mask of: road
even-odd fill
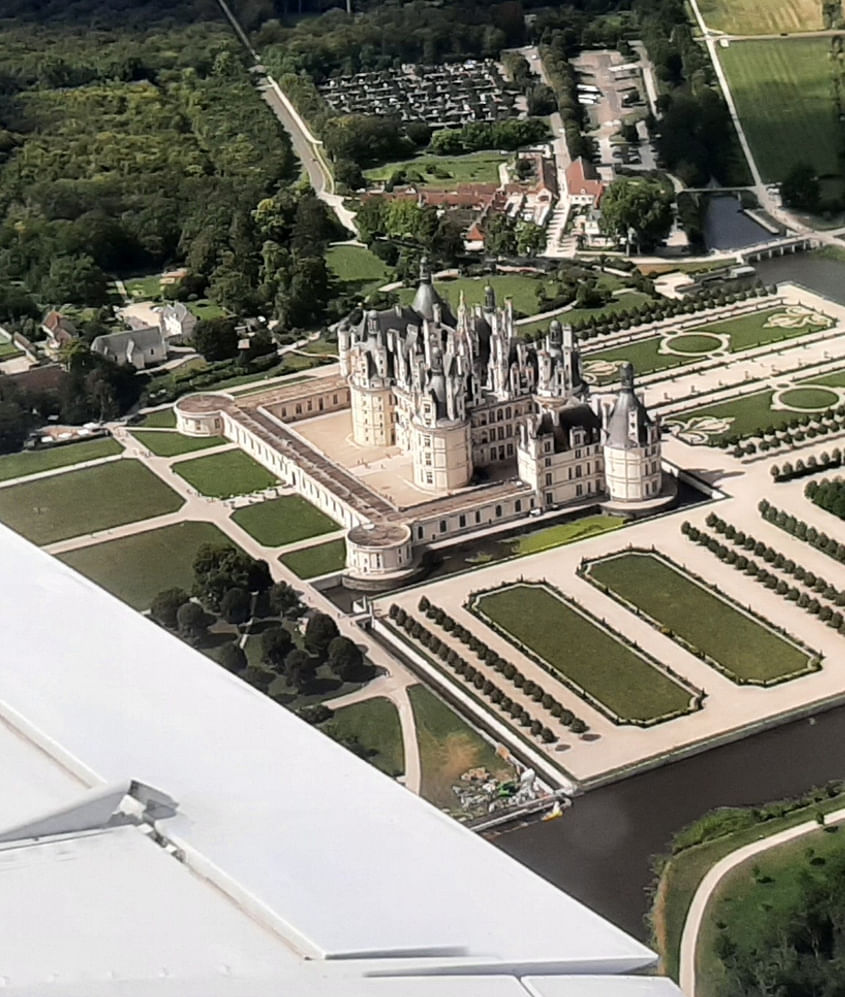
[[[323,150],[323,143],[313,135],[308,126],[273,77],[261,66],[259,57],[245,32],[225,0],[218,0],[219,6],[253,61],[253,72],[257,87],[284,129],[289,134],[294,151],[302,164],[317,197],[329,206],[343,226],[357,236],[358,232],[354,222],[354,213],[345,207],[342,197],[334,192],[334,180]]]
[[[710,869],[701,882],[694,896],[688,912],[681,939],[679,984],[686,997],[695,997],[695,957],[698,938],[709,901],[723,879],[732,869],[756,855],[810,833],[819,830],[819,826],[814,819],[751,843],[729,854]],[[827,815],[826,825],[831,826],[845,820],[845,810],[840,810]]]

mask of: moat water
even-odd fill
[[[755,805],[800,794],[814,786],[845,777],[845,710],[843,706],[649,772],[579,796],[561,819],[520,828],[495,839],[496,845],[542,876],[645,942],[649,935],[644,919],[650,905],[647,891],[654,880],[650,858],[665,851],[672,834],[711,809],[722,806]]]
[[[769,241],[778,237],[745,212],[740,201],[734,194],[708,195],[703,218],[703,236],[705,245],[708,250],[733,250]]]

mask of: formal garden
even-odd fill
[[[729,600],[717,590],[657,552],[630,550],[582,563],[578,571],[584,578],[646,620],[661,632],[738,684],[769,685],[817,670],[820,662],[814,653],[747,609]]]
[[[241,508],[232,513],[231,519],[259,543],[268,547],[279,547],[338,530],[338,524],[301,496],[287,495],[279,498],[270,499]]]
[[[171,465],[173,471],[181,477],[200,494],[211,497],[222,498],[254,493],[278,485],[279,481],[275,476],[242,450],[234,448],[221,453],[177,462]]]
[[[137,460],[122,459],[0,488],[0,521],[36,544],[43,545],[104,530],[177,511],[183,504],[182,498]]]
[[[704,693],[670,674],[654,660],[607,626],[605,621],[592,618],[582,609],[544,583],[521,583],[471,595],[468,605],[471,611],[542,667],[615,722],[646,726],[684,714],[700,707]]]

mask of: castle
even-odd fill
[[[622,369],[622,388],[615,400],[590,399],[571,328],[553,319],[546,337],[538,345],[518,337],[510,301],[499,308],[492,287],[486,287],[484,304],[468,308],[462,298],[455,317],[432,285],[431,276],[424,268],[412,305],[364,313],[358,321],[341,323],[338,333],[341,374],[349,384],[354,441],[364,446],[395,446],[412,455],[414,483],[421,489],[439,493],[459,489],[509,467],[536,492],[538,505],[548,507],[596,495],[620,503],[635,503],[657,497],[661,493],[660,432],[634,391],[632,367]]]
[[[622,365],[620,390],[614,395],[589,394],[571,329],[553,320],[544,339],[535,343],[519,337],[510,301],[500,307],[488,286],[483,304],[469,308],[462,299],[455,315],[435,289],[425,269],[411,305],[354,313],[338,326],[339,372],[279,384],[241,396],[216,393],[186,396],[176,403],[177,428],[189,435],[225,435],[346,529],[346,585],[374,589],[397,583],[418,571],[423,550],[469,532],[512,522],[569,504],[596,505],[629,516],[650,512],[671,501],[671,488],[662,484],[660,430],[635,392],[631,365]]]

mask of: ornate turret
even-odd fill
[[[606,419],[604,438],[604,453],[607,489],[612,501],[630,503],[656,498],[661,493],[662,479],[659,426],[649,415],[643,401],[635,394],[633,365],[626,363],[620,367],[621,388]]]
[[[634,391],[634,369],[632,364],[625,362],[620,367],[620,375],[621,387],[609,416],[606,429],[606,445],[621,449],[628,449],[648,445],[655,426],[643,403]]]

